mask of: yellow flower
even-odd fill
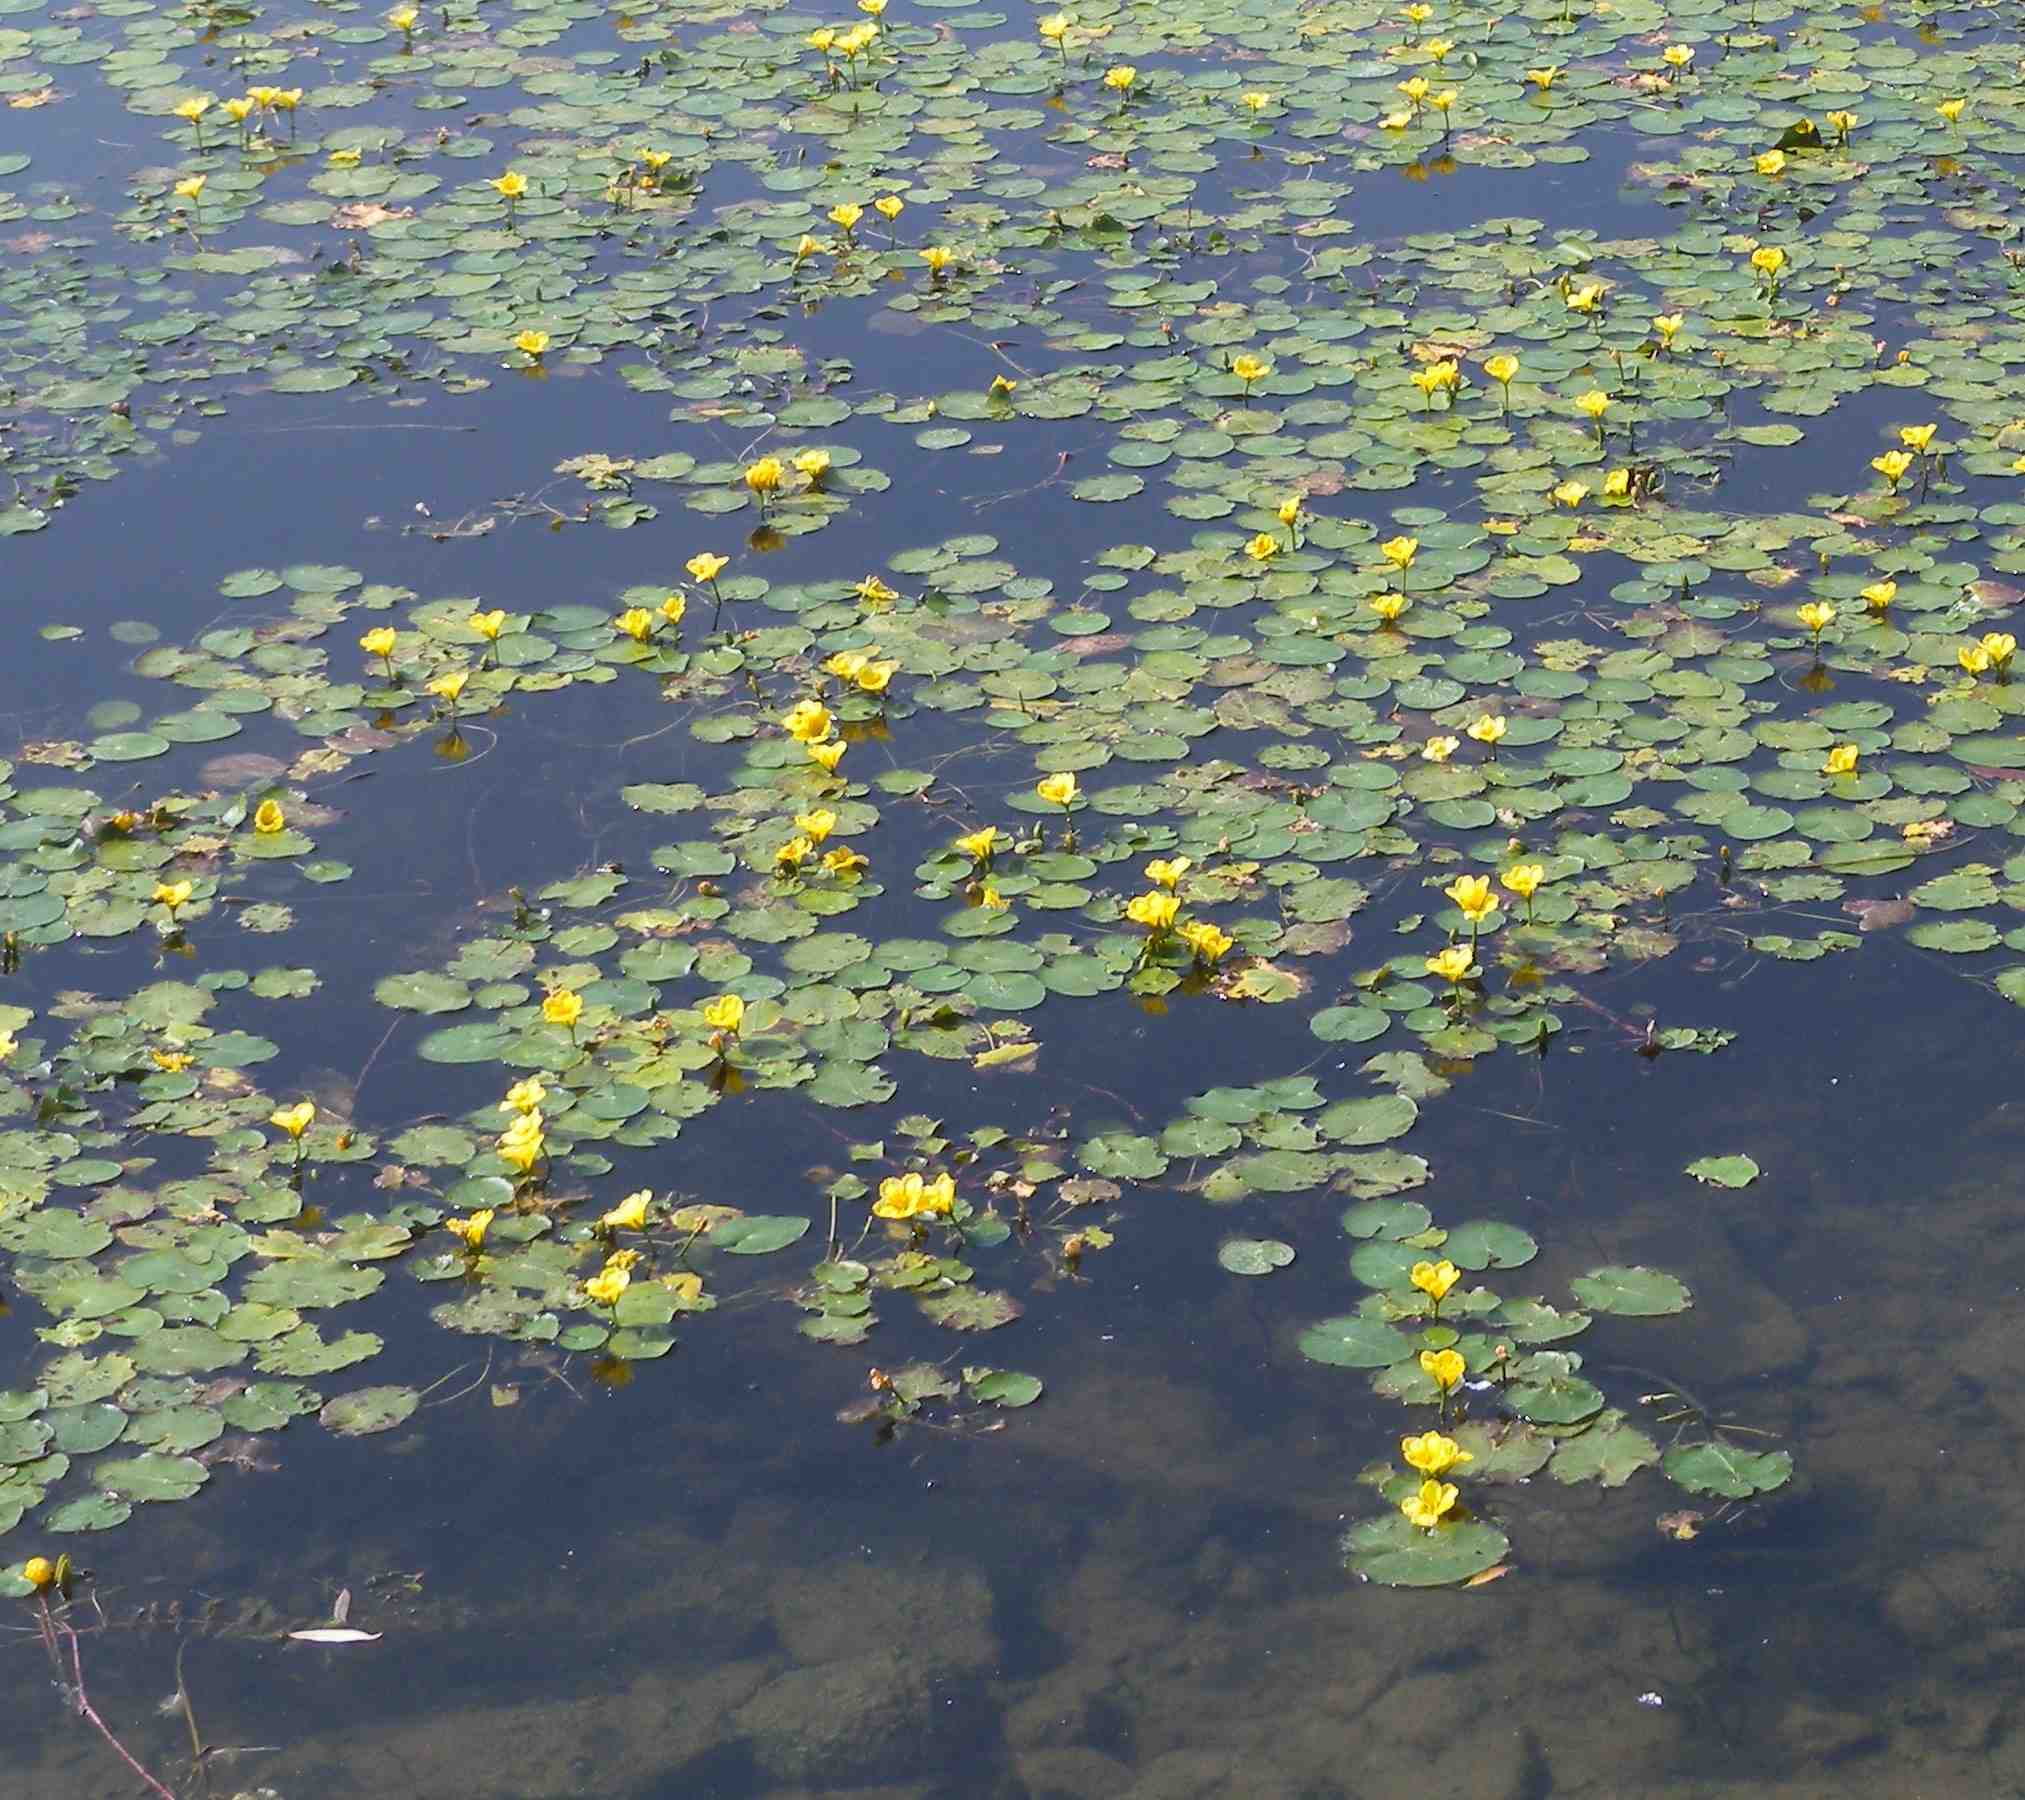
[[[1848,110],[1829,110],[1825,119],[1838,133],[1841,140],[1846,140],[1859,122],[1858,116]]]
[[[919,253],[921,260],[928,265],[932,278],[940,278],[956,260],[956,252],[944,246],[931,245],[923,248]]]
[[[1388,591],[1372,596],[1367,602],[1368,608],[1385,623],[1390,624],[1397,620],[1409,604],[1408,598],[1401,593]]]
[[[805,752],[808,758],[819,766],[827,773],[833,773],[849,747],[842,738],[825,742],[805,744]]]
[[[1611,397],[1599,389],[1591,389],[1577,396],[1575,403],[1580,411],[1599,424],[1611,405]]]
[[[822,242],[807,234],[803,234],[796,242],[793,253],[798,264],[810,256],[820,253],[825,247]]]
[[[1685,68],[1693,59],[1695,52],[1693,47],[1681,44],[1675,44],[1667,47],[1662,53],[1662,60],[1671,68],[1677,71]]]
[[[1302,514],[1303,502],[1299,495],[1294,495],[1281,500],[1276,510],[1276,517],[1281,525],[1290,529],[1297,525]]]
[[[1913,459],[1908,452],[1901,450],[1891,450],[1871,459],[1871,466],[1887,480],[1888,485],[1894,489],[1912,465]]]
[[[1932,422],[1923,425],[1902,427],[1899,434],[1902,445],[1909,450],[1922,453],[1927,451],[1937,431],[1937,425]]]
[[[1421,751],[1421,759],[1437,764],[1446,763],[1460,746],[1460,741],[1457,737],[1443,735],[1431,737],[1424,742]]]
[[[995,375],[987,390],[988,397],[1000,397],[1009,396],[1017,388],[1017,383],[1001,374]]]
[[[885,1178],[880,1185],[879,1196],[870,1209],[875,1216],[896,1221],[911,1219],[924,1211],[924,1182],[918,1173],[910,1172],[902,1176]]]
[[[868,662],[858,670],[854,678],[855,685],[863,692],[876,695],[885,692],[898,666],[896,661]]]
[[[831,714],[819,701],[803,700],[796,705],[779,721],[791,737],[806,744],[817,743],[829,736],[833,723]]]
[[[1787,259],[1784,250],[1777,246],[1761,246],[1752,251],[1749,259],[1752,269],[1771,278],[1776,278],[1784,268]]]
[[[223,109],[235,122],[243,124],[255,109],[255,104],[250,97],[235,97],[223,101]]]
[[[1412,122],[1412,114],[1403,110],[1384,115],[1380,122],[1383,129],[1404,132]]]
[[[1171,892],[1178,887],[1179,882],[1193,865],[1193,860],[1185,855],[1171,859],[1152,859],[1145,867],[1144,873],[1148,879]]]
[[[875,200],[872,208],[891,224],[904,209],[904,203],[898,196],[888,195]]]
[[[1957,124],[1967,104],[1966,98],[1955,98],[1938,103],[1935,110],[1949,125]]]
[[[1035,793],[1044,801],[1067,808],[1073,805],[1080,796],[1080,792],[1076,777],[1073,772],[1064,772],[1045,777],[1036,784]]]
[[[820,52],[827,54],[834,44],[839,34],[834,27],[820,27],[808,34],[805,41]]]
[[[813,485],[819,484],[832,467],[832,459],[829,451],[818,449],[810,449],[797,453],[792,459],[793,467]]]
[[[1425,77],[1416,75],[1396,85],[1398,90],[1417,108],[1429,93],[1431,85]]]
[[[606,1306],[615,1306],[631,1285],[631,1277],[626,1268],[606,1266],[598,1275],[585,1280],[584,1291],[591,1300]]]
[[[1484,714],[1467,728],[1467,735],[1475,741],[1494,746],[1506,736],[1509,722],[1503,715]]]
[[[1234,946],[1235,939],[1213,924],[1205,921],[1191,921],[1180,925],[1176,933],[1189,947],[1198,960],[1214,965]]]
[[[955,1195],[953,1177],[946,1172],[922,1184],[919,1211],[924,1214],[947,1216],[953,1211]]]
[[[1261,91],[1246,91],[1240,95],[1240,102],[1250,111],[1255,114],[1271,104],[1275,97],[1273,94]]]
[[[789,871],[797,870],[814,851],[814,847],[806,837],[797,836],[778,847],[774,855],[774,860],[777,868]]]
[[[2001,672],[2007,668],[2017,650],[2017,639],[2010,633],[1988,633],[1981,638],[1979,646],[1988,658],[1990,666]]]
[[[469,679],[468,671],[459,670],[449,672],[426,684],[426,692],[448,701],[454,706],[461,695]]]
[[[1859,759],[1859,748],[1853,744],[1845,744],[1834,747],[1829,751],[1821,772],[1830,775],[1846,775],[1856,772]]]
[[[1400,1503],[1402,1511],[1413,1527],[1433,1531],[1439,1526],[1444,1515],[1455,1506],[1460,1492],[1455,1484],[1426,1480],[1417,1491]]]
[[[673,153],[644,147],[639,151],[639,160],[651,175],[658,176],[661,171],[673,158]]]
[[[559,989],[546,994],[541,1007],[542,1016],[547,1023],[573,1028],[583,1011],[583,1001],[578,993],[566,989]]]
[[[1416,557],[1419,546],[1419,539],[1408,536],[1398,536],[1379,545],[1380,553],[1386,561],[1402,572],[1410,569]]]
[[[651,1190],[641,1189],[627,1196],[616,1206],[602,1214],[599,1222],[603,1227],[613,1230],[642,1230],[647,1220],[649,1203],[652,1197]]]
[[[500,177],[493,179],[490,183],[501,196],[509,200],[514,200],[525,195],[529,189],[525,177],[516,171],[510,170]]]
[[[1500,882],[1506,889],[1528,902],[1546,877],[1543,864],[1521,864],[1501,873]]]
[[[1980,644],[1958,647],[1957,655],[1960,666],[1973,676],[1987,672],[1991,665],[1987,653]]]
[[[1438,1478],[1452,1468],[1474,1460],[1472,1454],[1463,1449],[1456,1441],[1437,1432],[1431,1431],[1417,1437],[1409,1436],[1402,1438],[1401,1455],[1408,1466],[1431,1478]]]
[[[1590,283],[1568,292],[1565,297],[1567,308],[1587,314],[1594,313],[1600,309],[1604,294],[1602,284]]]
[[[45,1557],[37,1556],[25,1561],[19,1572],[21,1578],[38,1592],[46,1591],[57,1582],[57,1570],[55,1564]]]
[[[615,629],[637,642],[644,642],[651,637],[656,621],[655,614],[644,608],[634,607],[622,612],[614,621]]]
[[[1417,27],[1430,21],[1434,15],[1434,8],[1421,0],[1413,0],[1412,4],[1407,5],[1403,10],[1402,16],[1410,23]]]
[[[1281,547],[1279,540],[1268,533],[1259,533],[1249,540],[1245,547],[1246,555],[1256,562],[1266,563],[1280,553]]]
[[[1459,96],[1457,90],[1451,88],[1432,93],[1427,98],[1427,104],[1444,115],[1448,113]]]
[[[1519,358],[1507,352],[1500,352],[1486,359],[1483,364],[1486,373],[1503,387],[1507,387],[1520,368]]]
[[[419,19],[419,13],[416,7],[404,4],[393,9],[386,15],[387,21],[403,33],[411,33]]]
[[[869,858],[847,847],[838,846],[825,853],[822,859],[822,867],[825,873],[837,877],[854,879],[858,872],[869,865]]]
[[[517,1082],[509,1089],[500,1109],[526,1115],[536,1113],[547,1096],[547,1089],[538,1077],[527,1077]]]
[[[1459,985],[1478,973],[1469,946],[1455,945],[1425,959],[1426,971],[1454,985]]]
[[[703,1022],[712,1029],[735,1035],[741,1030],[746,1008],[743,998],[735,993],[723,993],[705,1002],[700,1009]]]
[[[1871,608],[1880,612],[1886,611],[1894,601],[1899,585],[1893,580],[1887,579],[1867,586],[1860,590],[1860,595]]]
[[[285,827],[286,821],[284,810],[276,800],[270,797],[261,802],[254,815],[254,827],[257,834],[272,835],[280,833]]]
[[[329,153],[328,162],[331,167],[346,168],[359,166],[362,160],[362,153],[354,149],[338,149]]]
[[[825,216],[849,237],[863,215],[863,209],[855,203],[843,202],[829,209]]]
[[[1418,1358],[1421,1369],[1444,1391],[1451,1389],[1459,1383],[1466,1372],[1466,1365],[1463,1357],[1452,1348],[1439,1351],[1422,1351]]]
[[[1553,487],[1550,496],[1552,500],[1573,510],[1577,508],[1590,491],[1587,483],[1571,478]]]
[[[1438,65],[1444,62],[1454,47],[1453,41],[1443,38],[1433,38],[1428,40],[1424,47],[1431,60]]]
[[[1147,892],[1131,900],[1125,909],[1127,918],[1132,922],[1143,926],[1156,935],[1172,928],[1178,913],[1179,901],[1175,894],[1156,890]]]
[[[700,582],[714,582],[730,560],[724,556],[705,552],[692,557],[683,565],[692,578]]]
[[[466,620],[467,628],[488,642],[496,642],[502,632],[507,616],[503,609],[475,612]]]
[[[154,1047],[150,1052],[151,1059],[160,1070],[171,1074],[183,1072],[195,1060],[191,1053],[180,1051],[167,1051]]]
[[[1657,315],[1652,319],[1653,327],[1660,337],[1662,348],[1670,349],[1685,322],[1684,314]]]
[[[188,880],[179,880],[173,882],[157,883],[152,892],[151,900],[164,906],[173,918],[176,910],[188,901],[193,891],[193,884]]]
[[[980,908],[989,911],[1005,911],[1009,909],[1009,903],[993,886],[986,884],[978,896],[977,903]]]
[[[1486,876],[1461,876],[1443,890],[1444,894],[1472,924],[1476,924],[1495,910],[1496,902],[1490,891],[1490,879]]]
[[[1118,65],[1107,70],[1103,78],[1103,86],[1121,93],[1128,93],[1136,80],[1138,72],[1135,65]]]
[[[519,1120],[495,1141],[495,1154],[517,1174],[526,1175],[541,1158],[545,1145],[545,1136],[540,1127],[538,1114],[531,1114]]]
[[[1438,1305],[1460,1278],[1460,1273],[1452,1262],[1444,1259],[1438,1263],[1421,1261],[1412,1266],[1408,1277],[1412,1286],[1425,1293]]]
[[[840,651],[827,658],[820,666],[824,672],[846,682],[853,681],[870,659],[865,653],[853,651]]]
[[[206,184],[207,177],[201,174],[178,180],[174,185],[173,191],[176,197],[193,201],[199,198]]]
[[[890,607],[900,596],[876,575],[869,575],[853,586],[852,593],[866,606],[875,610],[882,610]]]
[[[1601,491],[1604,497],[1610,499],[1627,499],[1630,494],[1630,471],[1626,469],[1615,469],[1606,473]]]
[[[1242,353],[1230,359],[1230,371],[1243,385],[1248,393],[1250,386],[1270,375],[1274,366],[1270,360],[1248,353]]]
[[[809,840],[812,846],[820,846],[834,830],[837,821],[835,813],[827,809],[818,809],[812,812],[794,815],[794,823],[798,831]]]
[[[289,1107],[276,1109],[270,1113],[269,1123],[282,1131],[292,1140],[300,1140],[316,1117],[317,1109],[313,1102],[305,1100]]]
[[[1775,148],[1758,154],[1754,157],[1754,165],[1757,173],[1767,177],[1776,177],[1782,173],[1786,165],[1786,158],[1783,153]]]
[[[469,1217],[445,1219],[442,1227],[463,1242],[467,1252],[475,1253],[481,1249],[490,1226],[496,1215],[495,1208],[476,1209]]]
[[[988,825],[977,831],[954,839],[954,847],[978,864],[988,863],[994,854],[1000,835],[996,827]]]
[[[198,122],[214,103],[211,96],[199,96],[182,101],[172,109],[173,115],[193,123]]]
[[[763,498],[779,489],[784,477],[784,467],[779,459],[770,455],[758,459],[746,467],[742,474],[745,484],[752,493]]]
[[[1074,23],[1072,15],[1059,12],[1044,16],[1037,22],[1037,31],[1043,40],[1059,45],[1066,36]]]
[[[881,16],[886,9],[888,0],[856,0],[857,9],[875,18]]]
[[[1796,614],[1798,621],[1809,629],[1815,638],[1838,617],[1836,607],[1824,602],[1808,602],[1798,606]]]
[[[1559,65],[1541,68],[1529,69],[1525,73],[1526,79],[1542,92],[1549,90],[1554,82],[1563,71]]]

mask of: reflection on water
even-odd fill
[[[1024,1360],[1050,1382],[1049,1399],[999,1434],[905,1429],[889,1443],[830,1419],[862,1388],[865,1351],[777,1355],[762,1314],[722,1315],[644,1378],[613,1388],[536,1349],[447,1368],[444,1340],[420,1340],[444,1398],[370,1456],[299,1430],[273,1441],[284,1466],[233,1470],[203,1508],[165,1508],[130,1527],[80,1622],[94,1703],[158,1769],[188,1761],[186,1720],[157,1710],[181,1670],[205,1745],[275,1748],[209,1759],[214,1792],[442,1796],[1173,1795],[1362,1793],[1412,1768],[1416,1787],[1474,1795],[2003,1793],[2025,1776],[2009,1695],[2018,1598],[2009,1494],[2021,1428],[2002,1301],[2017,1290],[2007,1176],[2024,1129],[2001,1072],[1953,1057],[1981,996],[1907,1013],[1889,975],[1859,994],[1780,969],[1720,995],[1690,976],[1660,998],[1683,1013],[1718,1002],[1740,1037],[1716,1057],[1638,1058],[1610,1027],[1575,1035],[1538,1067],[1507,1057],[1470,1075],[1424,1119],[1437,1205],[1487,1200],[1542,1239],[1541,1290],[1598,1261],[1664,1263],[1713,1300],[1672,1321],[1598,1322],[1589,1359],[1643,1391],[1668,1389],[1801,1449],[1794,1488],[1681,1539],[1655,1522],[1683,1499],[1649,1472],[1620,1489],[1502,1486],[1491,1505],[1515,1540],[1510,1576],[1478,1590],[1423,1595],[1358,1585],[1334,1571],[1343,1519],[1371,1509],[1355,1478],[1401,1426],[1355,1375],[1302,1360],[1287,1325],[1338,1303],[1343,1244],[1327,1199],[1255,1199],[1227,1214],[1184,1195],[1029,1315]],[[32,1636],[16,1633],[17,1691],[40,1696],[8,1793],[125,1793],[86,1729],[60,1715]],[[1268,1226],[1301,1250],[1270,1295],[1213,1267],[1221,1235]],[[1678,1171],[1713,1146],[1748,1149],[1767,1175],[1741,1192],[1696,1187]],[[325,1622],[341,1589],[373,1643],[327,1649],[279,1641],[280,1631]]]

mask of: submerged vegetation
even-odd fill
[[[49,620],[46,641],[131,645],[132,693],[20,745],[0,775],[0,1244],[36,1342],[0,1397],[0,1522],[32,1556],[13,1583],[44,1607],[53,1541],[201,1491],[224,1433],[393,1431],[424,1403],[417,1385],[364,1381],[407,1281],[446,1331],[567,1351],[619,1384],[733,1301],[773,1303],[821,1353],[898,1339],[885,1367],[839,1377],[842,1415],[889,1433],[1029,1407],[1043,1383],[970,1350],[1176,1203],[1238,1208],[1220,1267],[1261,1278],[1329,1244],[1310,1196],[1333,1195],[1366,1298],[1297,1340],[1417,1412],[1344,1546],[1351,1569],[1394,1586],[1485,1579],[1509,1548],[1484,1493],[1538,1475],[1617,1488],[1646,1467],[1729,1504],[1780,1489],[1792,1456],[1670,1387],[1615,1401],[1567,1344],[1601,1315],[1673,1315],[1688,1288],[1643,1265],[1595,1267],[1563,1305],[1463,1282],[1534,1258],[1518,1225],[1433,1222],[1430,1161],[1400,1143],[1476,1058],[1553,1055],[1596,1017],[1644,1056],[1721,1050],[1721,1018],[1662,1024],[1620,996],[1685,945],[1713,971],[1847,955],[1882,930],[2025,1002],[2025,750],[2014,632],[2022,540],[2016,51],[1984,8],[1906,28],[1870,8],[1538,0],[1494,18],[1468,6],[1096,5],[1022,18],[955,0],[858,0],[856,21],[712,5],[161,9],[135,0],[0,33],[0,82],[25,114],[102,85],[143,147],[110,209],[34,150],[1,154],[7,497],[15,556],[60,555],[125,466],[226,428],[246,388],[352,409],[533,407],[566,377],[608,382],[666,420],[525,453],[485,529],[575,533],[588,567],[572,593],[424,594],[337,561],[217,570],[226,619],[173,643],[149,621]],[[462,773],[596,690],[645,776],[593,795],[597,850],[528,848],[509,894],[406,939],[407,966],[331,969],[303,911],[390,855],[343,785],[373,758]],[[399,1111],[305,1084],[317,1009],[361,977],[410,1057]],[[734,1101],[806,1171],[787,1189],[668,1147]],[[632,584],[591,573],[605,530],[639,533],[660,574]],[[1135,1065],[1126,1099],[1072,1074],[1092,1043]],[[1434,230],[1401,180],[1455,183],[1460,221]],[[1189,1038],[1238,1045],[1241,1082],[1198,1074]],[[1729,1154],[1686,1173],[1737,1188],[1761,1170]],[[1150,1016],[1183,1044],[1149,1059],[1126,1041]],[[1562,220],[1493,209],[1581,195]]]

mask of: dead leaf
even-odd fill
[[[292,1640],[327,1645],[343,1645],[380,1641],[384,1634],[351,1628],[322,1627],[288,1632],[287,1637]]]
[[[1843,911],[1860,919],[1859,931],[1864,933],[1890,928],[1904,923],[1912,917],[1916,909],[1911,901],[1901,898],[1892,900],[1876,899],[1847,900],[1843,904]]]
[[[56,97],[56,91],[52,86],[36,90],[27,91],[10,96],[6,104],[12,109],[25,110],[39,108],[52,102]]]
[[[412,208],[388,208],[376,202],[356,202],[341,206],[332,215],[329,221],[331,227],[341,230],[365,230],[390,221],[414,217]]]
[[[1465,1588],[1475,1588],[1498,1580],[1514,1572],[1510,1563],[1501,1563],[1482,1571],[1471,1577],[1463,1584]]]
[[[1656,1521],[1656,1527],[1662,1533],[1675,1541],[1684,1542],[1691,1541],[1698,1536],[1704,1517],[1699,1511],[1680,1511],[1660,1515]]]

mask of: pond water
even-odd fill
[[[0,684],[0,1580],[20,1721],[0,1794],[494,1797],[1337,1796],[1396,1786],[1506,1798],[2025,1794],[2015,1690],[2019,1576],[2015,1009],[2025,998],[2025,683],[2011,674],[2025,547],[2019,40],[1997,8],[1534,0],[1522,7],[862,1],[849,17],[709,0],[452,0],[438,8],[0,0],[0,525],[17,628]]]

